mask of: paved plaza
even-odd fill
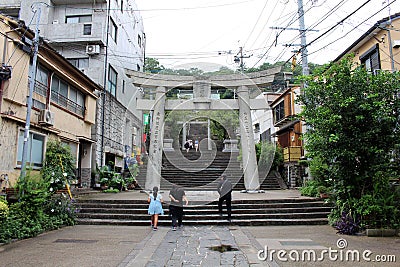
[[[0,246],[0,266],[133,266],[398,266],[400,259],[400,237],[385,237],[349,236],[339,235],[330,225],[304,226],[238,226],[228,223],[224,226],[186,226],[173,232],[170,227],[160,226],[156,232],[148,226],[117,226],[77,225],[46,233],[34,238],[23,240]],[[234,198],[296,198],[301,196],[296,190],[284,190],[255,194],[234,193]],[[145,194],[136,191],[117,194],[101,194],[91,195],[90,198],[110,198],[126,199],[146,198]],[[200,200],[206,197],[212,198],[215,192],[204,192],[198,193],[189,191],[188,195],[191,200]],[[377,262],[377,259],[385,259],[393,262]],[[271,262],[270,254],[274,255]],[[359,254],[359,261],[355,258]]]

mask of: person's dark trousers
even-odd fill
[[[222,216],[222,205],[225,200],[226,202],[226,203],[228,218],[230,221],[231,217],[231,202],[232,198],[230,193],[219,198],[218,206],[219,212]]]
[[[169,208],[172,221],[172,227],[177,227],[177,222],[179,218],[177,209],[178,207],[171,205]]]
[[[182,226],[183,214],[183,207],[176,207],[177,211],[177,215],[178,227],[181,227]]]

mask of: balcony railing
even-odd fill
[[[35,81],[34,92],[38,93],[38,94],[43,96],[46,97],[47,97],[47,95],[48,87],[45,85],[37,81]]]
[[[62,107],[66,108],[67,110],[72,112],[78,115],[83,117],[84,116],[85,108],[82,106],[70,100],[64,96],[56,92],[52,91],[51,94],[51,100],[56,103]]]

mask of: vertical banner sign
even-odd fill
[[[149,114],[143,114],[143,123],[144,125],[148,125],[149,123]]]

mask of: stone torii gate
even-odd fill
[[[126,70],[127,76],[131,78],[131,82],[137,87],[155,89],[155,99],[151,100],[145,99],[138,99],[136,108],[140,110],[149,110],[153,111],[152,122],[152,130],[150,136],[150,143],[145,188],[145,190],[151,190],[155,186],[160,187],[163,146],[165,110],[239,110],[241,144],[244,174],[244,182],[246,190],[250,192],[259,190],[260,186],[251,116],[251,110],[264,109],[270,108],[266,100],[250,98],[261,93],[258,88],[270,85],[274,81],[275,75],[282,71],[280,67],[254,73],[210,76],[182,76],[153,74]],[[187,100],[180,99],[166,100],[166,92],[174,88],[193,89],[193,99]],[[211,90],[212,86],[220,88],[230,89],[237,93],[238,99],[211,99]]]

